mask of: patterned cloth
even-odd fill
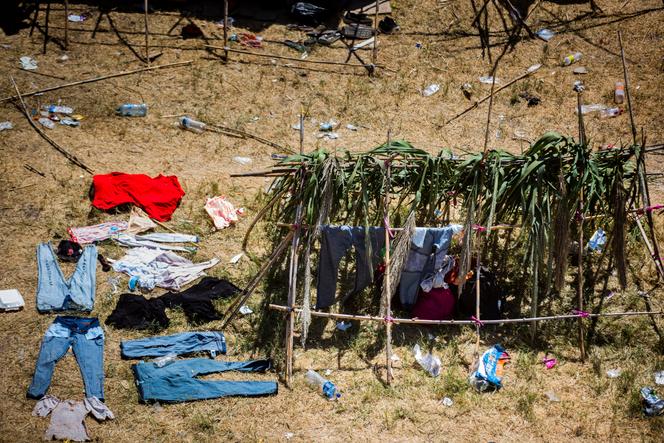
[[[108,239],[112,236],[127,229],[128,227],[128,223],[124,221],[113,221],[90,226],[80,227],[70,227],[68,230],[72,240],[80,244],[87,244]]]
[[[223,196],[213,197],[208,199],[205,205],[205,209],[213,220],[216,228],[219,229],[223,229],[238,221],[238,215],[242,215],[244,212],[244,208],[236,209],[232,203]]]

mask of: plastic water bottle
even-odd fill
[[[41,117],[38,121],[41,125],[49,129],[54,129],[55,127],[55,123],[51,120],[45,117]]]
[[[431,96],[436,93],[440,90],[440,85],[436,84],[431,84],[425,88],[422,93],[423,96],[427,97]]]
[[[563,59],[563,64],[564,66],[568,66],[574,63],[579,61],[582,57],[582,55],[580,52],[576,52],[567,56]]]
[[[72,114],[74,110],[70,107],[57,105],[46,105],[42,108],[51,113]]]
[[[323,377],[315,371],[309,369],[305,376],[307,384],[308,384],[313,388],[320,391],[324,396],[330,400],[340,399],[341,395],[338,391],[333,383]]]
[[[613,108],[608,108],[600,111],[600,113],[601,117],[605,118],[609,118],[618,116],[622,114],[622,109],[615,107]]]
[[[615,87],[614,100],[616,104],[621,104],[623,103],[625,98],[625,94],[624,83],[622,82],[616,82]]]
[[[196,133],[201,133],[206,130],[207,125],[205,123],[198,121],[186,116],[184,116],[179,118],[179,123],[182,128],[189,130]]]
[[[121,116],[142,117],[146,116],[148,108],[147,104],[121,104],[116,110],[116,114]]]
[[[177,354],[173,353],[169,353],[161,357],[159,357],[153,360],[153,362],[155,366],[161,368],[165,366],[174,362],[177,358]]]

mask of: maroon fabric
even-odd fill
[[[97,175],[93,176],[94,197],[91,204],[95,207],[104,210],[125,204],[135,204],[141,208],[152,218],[159,221],[168,221],[180,202],[181,198],[185,195],[176,176],[166,176],[160,175],[154,178],[141,174],[129,174],[115,172],[104,175]]]
[[[429,320],[448,320],[453,318],[455,303],[455,298],[450,289],[440,288],[434,288],[429,292],[420,291],[417,301],[412,311],[413,317]]]

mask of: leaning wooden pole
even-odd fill
[[[229,24],[228,17],[228,0],[224,0],[224,24],[223,28],[224,50],[224,57],[225,61],[228,61],[228,53],[229,55],[228,46],[228,28]]]
[[[69,50],[69,35],[68,31],[69,25],[69,4],[68,0],[64,0],[65,17],[64,30],[64,42],[65,50]]]
[[[147,66],[150,66],[149,42],[149,24],[148,17],[149,13],[148,4],[148,0],[144,0],[144,20],[145,24],[144,28],[145,38],[145,58]]]
[[[389,386],[392,382],[393,377],[392,358],[392,340],[391,293],[389,290],[391,284],[390,267],[390,239],[389,216],[390,192],[390,184],[391,178],[390,174],[391,166],[391,160],[385,161],[385,172],[386,176],[385,180],[384,211],[385,235],[385,271],[383,284],[388,290],[384,291],[385,297],[385,315],[386,337],[386,381]]]
[[[584,218],[584,194],[583,181],[585,170],[580,171],[581,185],[579,199],[579,224],[578,257],[577,303],[577,308],[579,312],[583,312],[584,307],[583,292],[584,281],[583,270],[583,262],[584,240],[583,230]],[[582,98],[583,86],[576,86],[575,89],[577,93],[577,105],[579,132],[579,142],[584,149],[586,145],[585,131],[583,119],[582,106]],[[578,325],[578,336],[580,356],[581,361],[585,362],[585,338],[583,318],[579,316]]]
[[[372,49],[372,66],[375,67],[377,63],[378,37],[378,22],[379,4],[380,0],[376,0],[375,4],[374,25],[374,39]],[[370,75],[374,75],[375,69],[372,68]]]

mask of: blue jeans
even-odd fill
[[[214,359],[217,353],[226,354],[226,343],[225,338],[222,332],[206,331],[201,332],[188,332],[166,336],[157,336],[140,339],[121,341],[121,354],[124,359],[139,359],[145,357],[161,357],[173,352],[178,356],[195,352],[209,351]]]
[[[84,318],[65,316],[58,316],[47,330],[42,342],[32,382],[27,393],[27,397],[38,399],[44,396],[49,388],[56,363],[64,356],[71,346],[79,366],[84,383],[86,397],[96,397],[103,401],[104,397],[103,385],[104,381],[103,356],[104,346],[104,334],[97,318]]]
[[[197,376],[229,371],[252,372],[263,372],[271,368],[270,360],[258,360],[242,362],[231,362],[214,360],[203,358],[179,360],[160,368],[151,362],[142,362],[132,366],[138,388],[140,400],[144,402],[158,401],[167,402],[182,402],[186,401],[210,399],[232,396],[242,396],[246,397],[261,396],[276,394],[278,390],[278,382],[270,381],[245,381],[201,380]]]
[[[50,243],[40,243],[37,249],[38,274],[37,303],[37,311],[42,312],[73,310],[90,312],[93,308],[95,295],[97,250],[94,245],[86,247],[78,261],[75,271],[69,279],[65,279],[64,275],[58,263]]]

